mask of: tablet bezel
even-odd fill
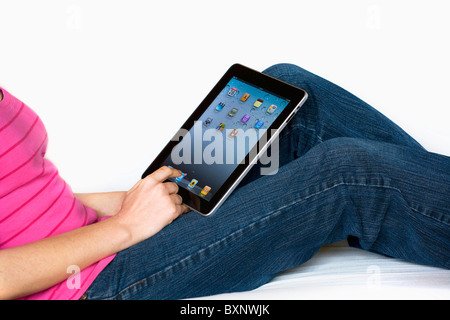
[[[171,153],[172,149],[181,141],[183,134],[189,131],[203,114],[232,78],[235,77],[248,83],[282,97],[290,101],[277,118],[260,138],[254,147],[246,156],[242,163],[238,165],[219,190],[217,190],[212,198],[208,201],[200,196],[180,187],[178,193],[183,199],[184,204],[193,210],[205,216],[212,214],[228,196],[253,165],[264,152],[270,144],[296,112],[297,112],[306,100],[308,95],[304,90],[247,67],[240,64],[234,64],[227,71],[182,126],[174,137],[179,139],[171,139],[142,175],[143,178],[160,168]],[[266,142],[262,147],[259,142]]]

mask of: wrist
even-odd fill
[[[110,225],[113,236],[115,239],[115,251],[117,252],[121,251],[130,247],[138,242],[135,238],[132,228],[119,216],[113,216],[101,221],[100,223]]]

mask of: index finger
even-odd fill
[[[148,177],[150,177],[158,182],[163,182],[169,178],[172,177],[179,177],[182,173],[181,171],[167,166],[163,166],[149,175]]]

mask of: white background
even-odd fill
[[[75,192],[127,190],[136,182],[147,166],[230,65],[238,62],[262,71],[271,65],[282,62],[294,63],[343,87],[375,107],[398,124],[432,152],[450,155],[449,94],[450,53],[449,38],[450,25],[448,0],[413,1],[381,0],[316,0],[312,1],[288,0],[226,0],[173,0],[169,1],[117,0],[0,0],[0,85],[34,109],[43,119],[50,136],[48,155]]]

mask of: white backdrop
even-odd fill
[[[318,0],[312,1],[290,0],[229,0],[225,1],[199,0],[144,1],[140,0],[0,0],[0,85],[32,107],[43,119],[50,136],[48,156],[58,167],[61,174],[76,192],[126,190],[132,186],[147,166],[230,65],[238,62],[259,70],[280,62],[294,63],[340,85],[369,103],[393,120],[431,151],[450,156],[449,98],[450,48],[448,38],[450,29],[449,0],[418,1],[414,0]]]

